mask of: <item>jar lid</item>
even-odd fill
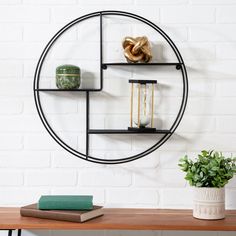
[[[57,67],[56,70],[56,74],[80,74],[80,68],[78,66],[66,64],[67,65],[62,65]]]

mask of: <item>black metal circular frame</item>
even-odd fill
[[[35,71],[33,88],[34,86],[34,98],[38,114],[44,126],[48,132],[57,143],[66,150],[70,153],[78,157],[91,162],[103,164],[118,164],[132,161],[138,159],[147,155],[154,151],[166,142],[176,130],[183,116],[186,107],[188,96],[188,80],[186,68],[184,62],[180,53],[176,46],[167,34],[161,29],[156,25],[150,21],[138,15],[127,12],[119,11],[112,11],[101,11],[88,14],[80,17],[74,20],[66,25],[53,36],[44,49],[40,57]],[[170,65],[175,64],[177,70],[181,70],[183,87],[181,104],[176,117],[169,131],[170,132],[163,133],[163,135],[157,143],[146,150],[136,155],[123,158],[115,159],[104,159],[93,157],[88,155],[88,144],[89,140],[88,125],[87,123],[87,133],[86,137],[87,145],[87,150],[86,154],[80,152],[74,149],[64,142],[55,132],[52,128],[47,120],[42,108],[40,97],[40,90],[39,85],[41,69],[45,59],[50,49],[59,37],[65,32],[76,24],[90,18],[96,17],[100,17],[100,50],[102,47],[102,16],[111,16],[111,15],[127,17],[140,21],[146,24],[158,32],[167,42],[174,52],[179,63],[169,63]],[[100,70],[101,80],[101,85],[100,89],[96,90],[80,90],[86,92],[87,110],[87,114],[88,116],[89,104],[88,102],[89,98],[89,92],[97,91],[101,91],[103,85],[102,70],[107,68],[108,63],[103,65],[102,61],[102,53],[100,56],[100,62],[101,66]],[[152,63],[157,64],[167,65],[168,63]],[[88,117],[87,118],[87,122],[89,122]]]

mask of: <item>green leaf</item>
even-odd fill
[[[186,155],[180,159],[178,165],[182,171],[186,172],[185,178],[191,186],[204,187],[224,187],[228,182],[236,173],[236,157],[224,157],[223,153],[211,150],[212,151],[202,150],[195,160],[191,159]]]

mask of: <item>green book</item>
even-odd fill
[[[93,209],[93,196],[89,195],[44,195],[42,196],[41,196],[38,202],[38,209],[43,210],[89,210]]]

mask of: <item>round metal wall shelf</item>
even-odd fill
[[[183,116],[186,107],[188,95],[188,79],[185,65],[181,55],[175,44],[165,32],[152,22],[138,15],[127,12],[119,11],[99,11],[82,16],[74,20],[66,25],[53,36],[44,49],[40,57],[35,71],[34,82],[34,98],[38,114],[44,126],[53,139],[62,147],[70,153],[78,157],[91,162],[106,164],[118,164],[132,161],[138,159],[147,155],[154,151],[166,142],[176,130]],[[105,159],[93,157],[89,155],[89,136],[92,134],[118,134],[122,135],[129,134],[135,134],[136,132],[126,130],[110,129],[90,129],[89,124],[89,109],[90,93],[101,92],[103,89],[103,71],[111,66],[171,66],[175,66],[177,70],[180,70],[182,75],[182,81],[183,87],[181,103],[176,117],[169,130],[156,130],[155,133],[164,135],[157,141],[157,143],[146,150],[136,155],[117,159]],[[94,18],[95,17],[99,17],[100,33],[100,88],[96,89],[76,89],[68,90],[60,89],[40,88],[39,85],[40,77],[42,66],[47,55],[53,45],[62,34],[75,25],[90,18]],[[103,50],[102,46],[103,40],[103,16],[112,16],[129,17],[148,25],[150,27],[156,31],[163,37],[174,52],[178,62],[164,63],[140,63],[136,64],[124,63],[115,63],[103,62]],[[58,92],[63,91],[78,92],[82,92],[86,93],[86,153],[79,152],[71,147],[60,138],[50,125],[44,113],[41,102],[40,95],[41,92],[48,92],[53,91]]]

